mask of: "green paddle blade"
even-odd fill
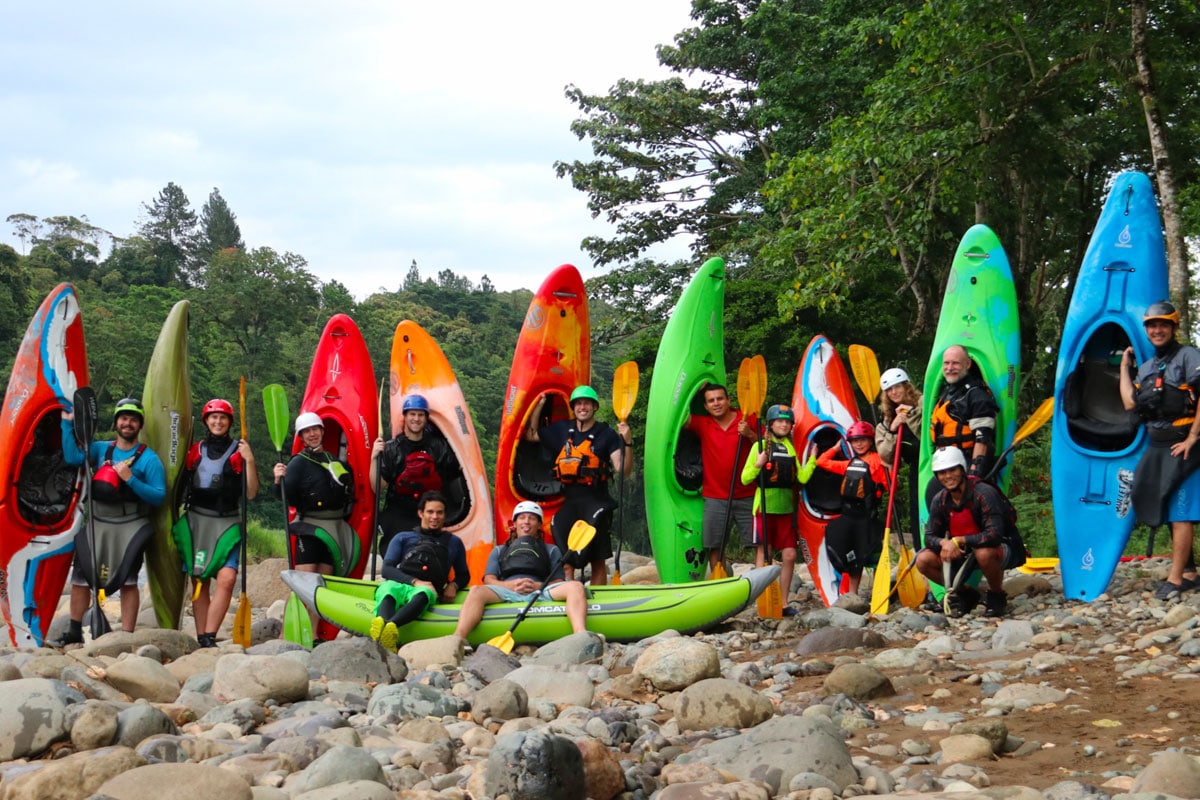
[[[263,403],[270,437],[277,451],[282,452],[289,424],[289,409],[286,391],[281,384],[271,384],[263,387]]]
[[[287,641],[299,644],[307,648],[313,648],[313,633],[311,620],[307,609],[296,594],[292,592],[285,608],[284,623],[284,637]]]

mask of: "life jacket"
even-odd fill
[[[876,502],[882,497],[883,488],[874,481],[871,475],[871,468],[867,461],[859,457],[855,456],[848,462],[841,486],[841,495],[843,503],[858,507],[872,508]]]
[[[967,423],[956,420],[950,413],[950,407],[959,397],[945,398],[938,401],[933,410],[930,421],[930,431],[934,449],[946,447],[957,447],[969,452],[973,449],[975,442],[975,435]]]
[[[301,513],[308,514],[315,511],[342,510],[348,515],[353,501],[353,477],[349,470],[329,453],[322,452],[323,460],[319,460],[306,450],[299,453],[300,457],[315,465],[324,473],[328,480],[320,482],[319,486],[309,488],[303,492],[303,496],[295,499],[289,498]]]
[[[435,459],[431,453],[426,450],[415,450],[404,456],[401,470],[392,483],[390,489],[397,496],[415,499],[419,498],[424,492],[432,490],[441,490],[443,483],[441,475],[437,471]]]
[[[770,448],[768,452],[768,459],[763,468],[767,488],[791,488],[795,485],[797,477],[797,463],[796,456],[790,452],[784,442],[765,441],[764,445]]]
[[[548,549],[544,540],[540,533],[530,536],[514,537],[504,545],[499,556],[499,579],[506,580],[516,575],[529,576],[544,581],[550,577],[550,561]]]
[[[418,541],[405,554],[398,566],[403,572],[416,579],[427,581],[434,586],[438,594],[442,593],[449,578],[450,562],[448,537],[453,535],[447,532],[432,534],[421,532]]]
[[[220,512],[228,512],[238,508],[242,489],[240,477],[242,470],[241,458],[237,453],[237,440],[232,440],[226,451],[215,457],[208,452],[208,442],[197,442],[189,449],[185,462],[185,468],[191,472],[191,481],[188,487],[188,505]]]
[[[127,484],[117,473],[112,463],[116,448],[115,440],[107,450],[103,464],[93,473],[91,487],[93,499],[105,503],[121,504],[135,502],[139,502],[139,498]],[[131,469],[148,447],[144,444],[139,444],[132,456],[127,462]]]
[[[1197,406],[1197,400],[1194,388],[1185,383],[1179,386],[1172,386],[1165,381],[1165,373],[1170,359],[1157,361],[1157,369],[1152,380],[1145,381],[1134,389],[1135,410],[1146,421],[1170,421],[1179,426],[1190,424],[1194,419]]]
[[[1017,512],[1005,493],[993,486],[995,490],[1004,524],[1001,535],[1002,541],[1024,553],[1024,544],[1017,528]],[[965,503],[963,508],[949,511],[948,537],[964,537],[983,532],[973,513],[973,503]],[[970,475],[967,479],[970,490],[974,492],[983,479]]]
[[[588,486],[608,479],[609,471],[598,455],[594,451],[594,431],[586,434],[582,442],[575,444],[576,429],[570,428],[563,446],[555,459],[554,470],[555,476],[561,483]]]

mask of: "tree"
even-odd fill
[[[22,254],[26,253],[26,242],[35,242],[39,236],[41,224],[39,219],[33,215],[25,213],[16,213],[8,216],[6,220],[13,228],[22,245]]]
[[[0,244],[0,352],[5,354],[6,359],[17,351],[30,313],[29,301],[30,276],[20,257],[12,247],[6,244]],[[7,381],[9,363],[0,362],[4,370],[0,377]]]
[[[198,220],[183,189],[170,181],[160,192],[153,202],[142,206],[145,216],[138,234],[151,243],[155,258],[161,263],[153,272],[169,275],[171,284],[187,287],[198,283],[203,263],[198,261],[199,245]]]
[[[212,256],[221,249],[232,248],[244,249],[245,245],[235,216],[218,189],[214,187],[200,213],[199,230],[196,259],[206,266]]]

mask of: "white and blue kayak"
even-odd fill
[[[1150,179],[1144,173],[1129,171],[1117,175],[1082,261],[1063,328],[1056,373],[1052,425],[1051,475],[1057,543],[1065,597],[1090,602],[1106,590],[1135,523],[1131,495],[1133,471],[1146,445],[1146,435],[1135,414],[1125,411],[1119,394],[1119,371],[1123,350],[1132,345],[1139,365],[1153,356],[1153,349],[1143,331],[1142,317],[1149,304],[1168,298],[1167,268],[1161,222]]]

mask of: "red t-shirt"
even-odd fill
[[[739,410],[735,410],[735,418],[728,428],[724,428],[709,414],[694,414],[690,416],[686,428],[696,434],[700,442],[703,473],[701,494],[705,497],[716,499],[728,499],[731,479],[735,470],[739,471],[754,442],[739,436],[738,428],[744,414]],[[757,487],[753,484],[746,486],[737,479],[734,483],[734,499],[751,498]],[[748,421],[753,425],[755,419],[752,415]]]

